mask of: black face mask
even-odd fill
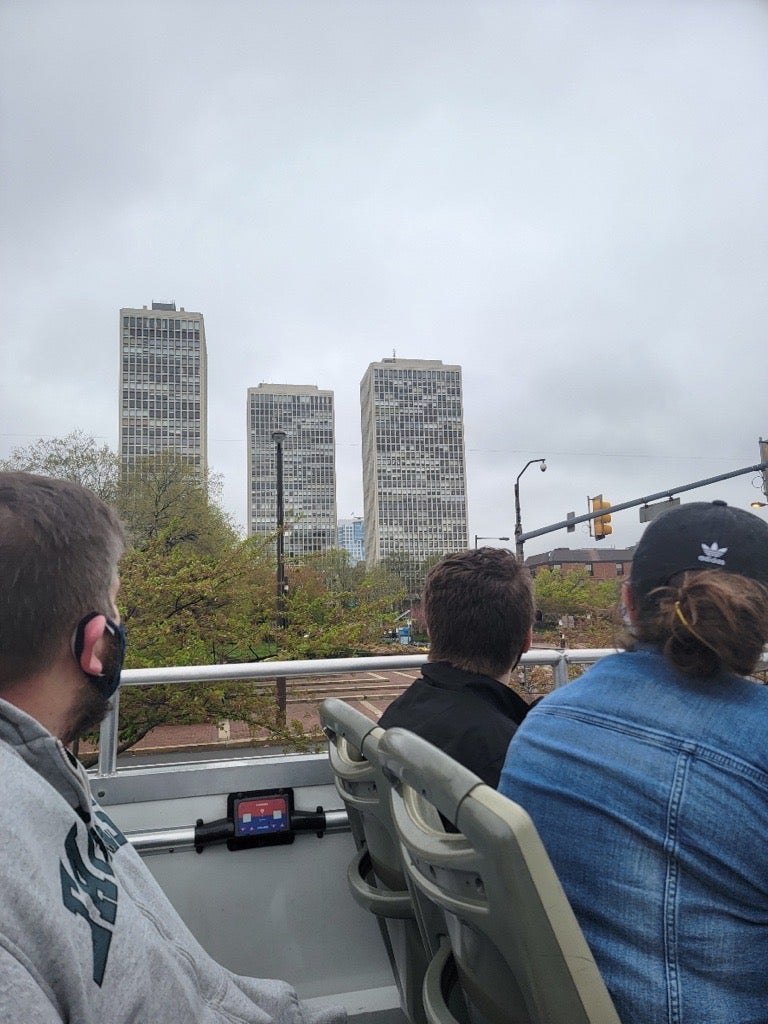
[[[106,621],[105,629],[111,640],[110,650],[103,661],[103,670],[100,674],[85,673],[95,686],[102,697],[107,700],[114,694],[119,685],[125,655],[126,637],[124,627],[114,622],[105,615]],[[81,620],[76,629],[73,639],[72,646],[74,655],[79,665],[84,645],[84,633],[87,623],[97,616],[104,613],[92,612]]]

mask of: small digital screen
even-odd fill
[[[235,837],[245,837],[278,833],[290,831],[290,818],[287,798],[282,796],[271,796],[267,797],[249,797],[236,800],[234,810]]]

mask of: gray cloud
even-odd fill
[[[768,237],[767,185],[768,15],[759,0],[718,0],[709,4],[583,0],[501,3],[265,2],[110,3],[39,0],[0,6],[0,191],[3,333],[0,355],[0,455],[37,437],[84,429],[117,443],[117,310],[167,299],[205,313],[209,347],[210,461],[225,476],[224,503],[245,521],[245,389],[262,381],[313,383],[337,392],[339,514],[362,512],[358,386],[367,364],[391,353],[463,365],[472,534],[511,534],[513,480],[528,458],[548,457],[548,473],[527,473],[521,487],[527,529],[586,510],[586,496],[601,491],[617,502],[754,463],[765,425],[762,356],[768,317],[765,277]],[[745,506],[756,493],[749,477],[688,496],[718,496]],[[618,546],[636,540],[637,515],[624,513],[613,525]],[[529,551],[589,540],[583,531],[530,542]]]

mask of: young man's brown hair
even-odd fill
[[[430,661],[446,661],[459,668],[498,678],[519,662],[534,620],[534,600],[529,570],[509,551],[488,546],[448,555],[431,569],[426,578],[424,597],[424,614],[430,639]]]
[[[0,477],[0,683],[2,689],[34,673],[53,660],[82,617],[93,611],[109,614],[117,564],[124,549],[124,533],[117,515],[100,499],[77,483],[20,472],[1,472]]]

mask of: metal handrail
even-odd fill
[[[129,830],[124,833],[126,838],[137,851],[143,856],[160,853],[168,853],[190,851],[197,848],[196,827],[184,825],[142,830]],[[350,828],[347,812],[344,808],[325,810],[325,818],[324,833],[328,834],[348,832]]]
[[[427,654],[419,654],[272,662],[260,662],[218,665],[206,665],[123,670],[121,687],[235,680],[272,680],[278,677],[301,677],[408,668],[417,668],[427,661]],[[614,652],[617,648],[583,649],[552,649],[534,648],[522,656],[522,666],[547,666],[552,668],[555,688],[565,685],[569,680],[568,669],[570,665],[589,665]],[[111,699],[112,709],[101,725],[97,777],[116,775],[119,692]],[[768,651],[761,658],[761,670],[768,670]]]
[[[427,661],[427,654],[397,655],[309,660],[257,662],[217,665],[204,665],[123,670],[120,687],[242,680],[273,680],[277,677],[302,677],[410,668],[418,668]],[[521,664],[548,666],[552,668],[555,688],[568,682],[568,664],[589,664],[610,653],[613,649],[566,650],[550,649],[533,649],[522,656]],[[101,725],[97,777],[108,777],[116,774],[119,692],[111,700],[112,709]]]

